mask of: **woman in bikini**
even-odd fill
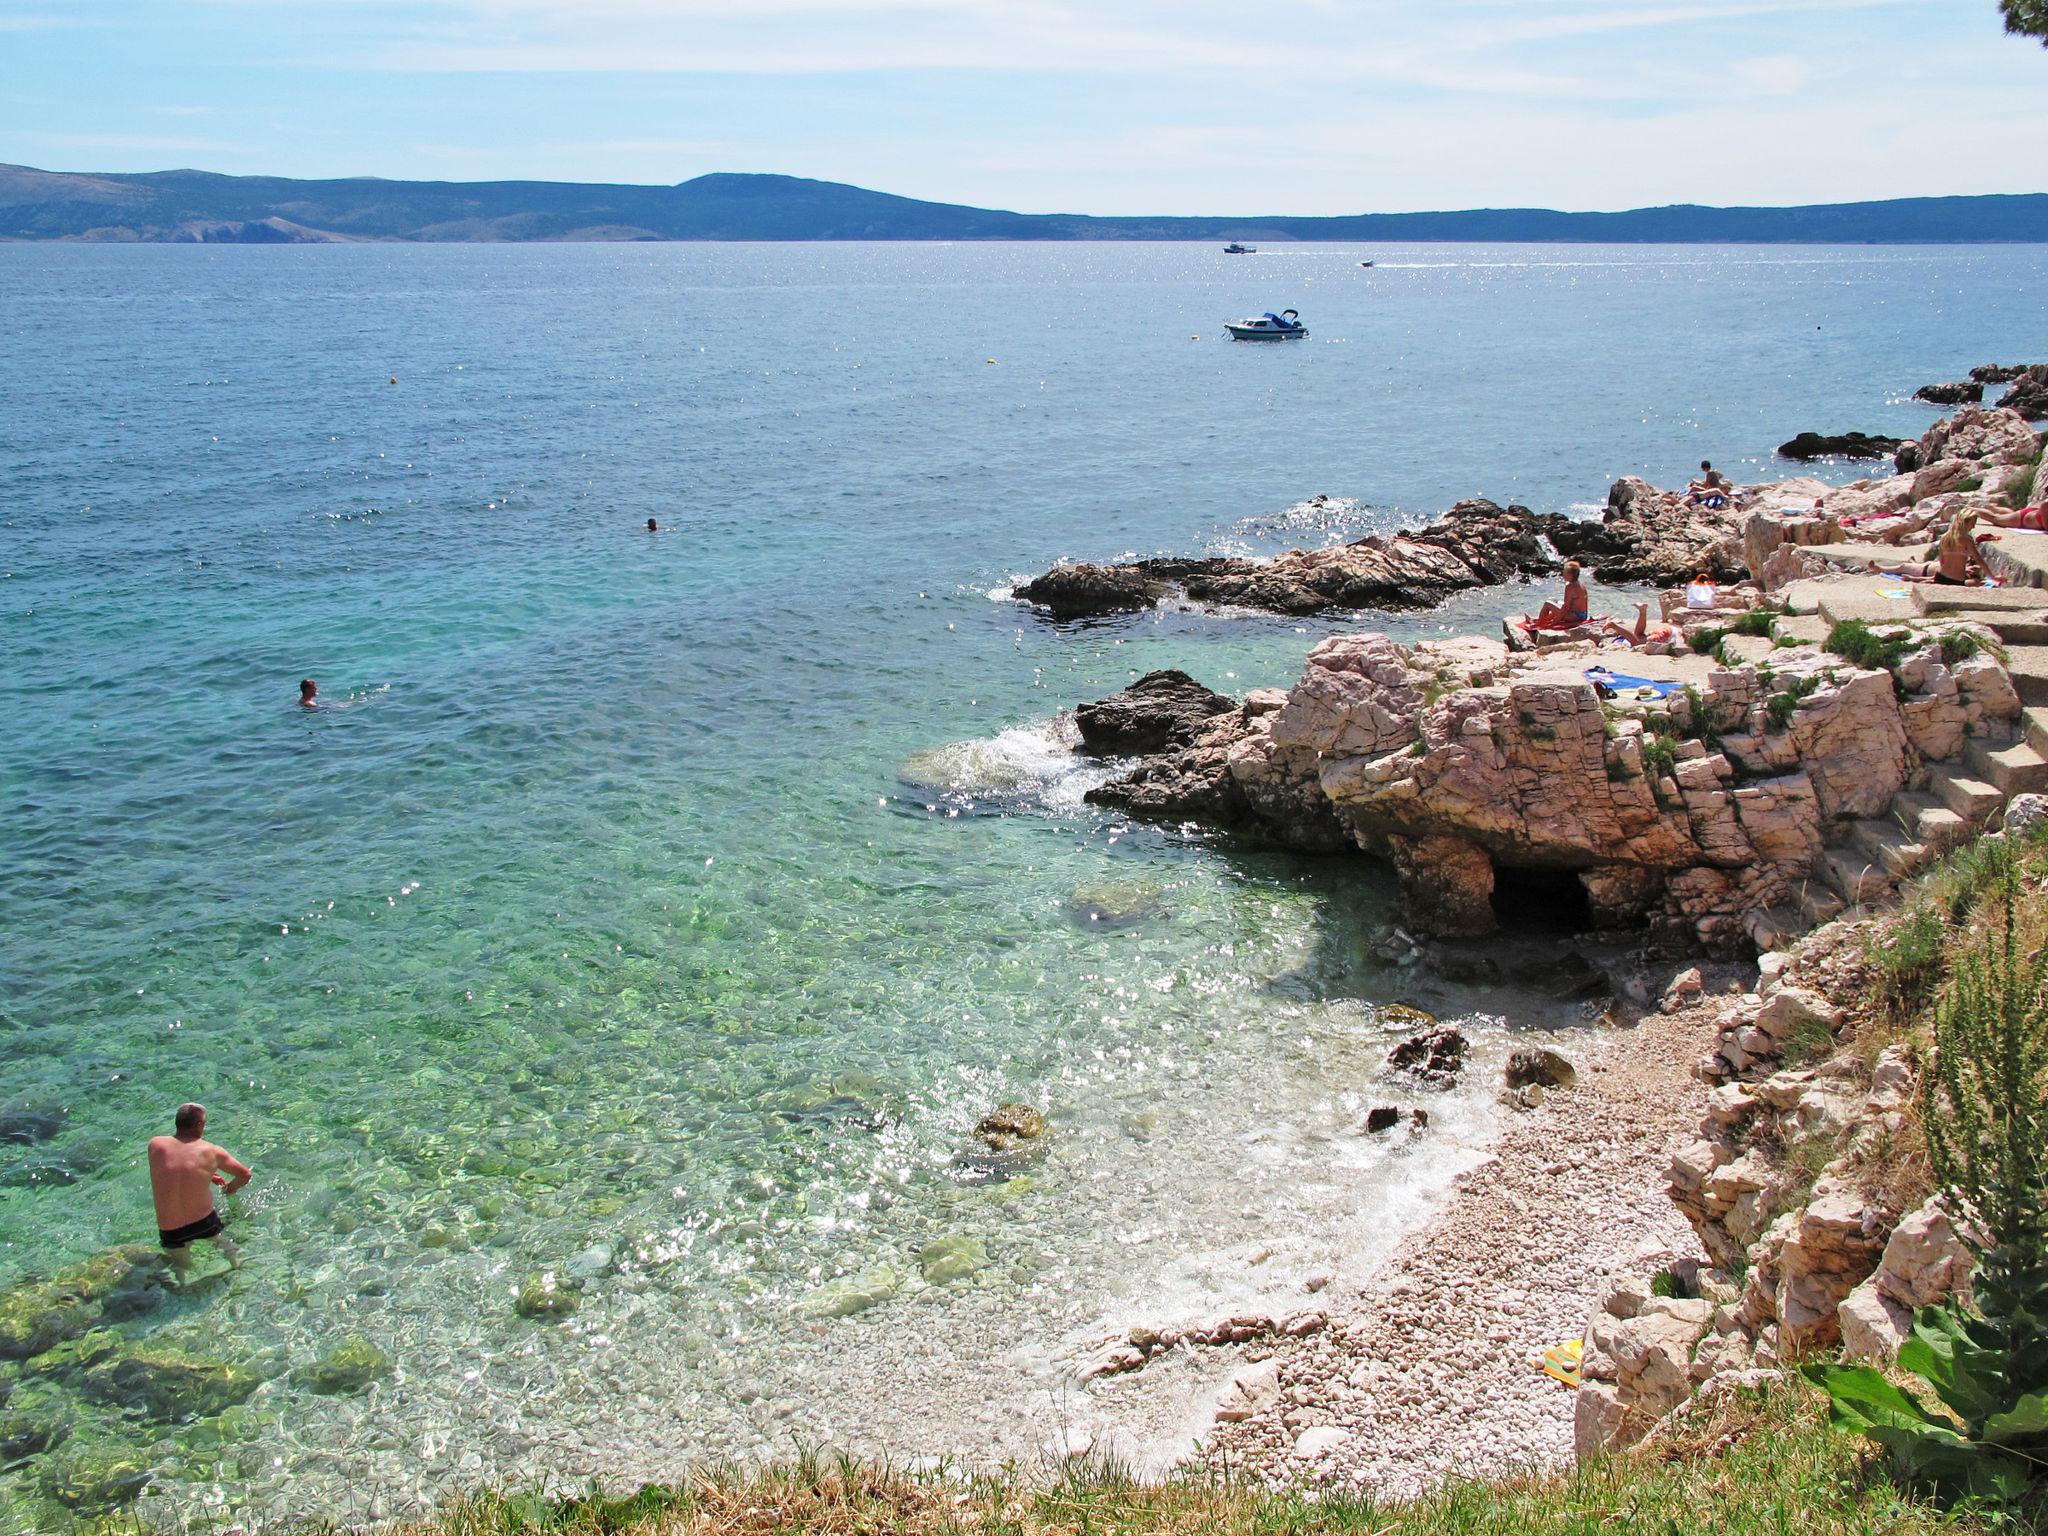
[[[2016,529],[2048,532],[2048,506],[2026,506],[2017,510],[1995,509],[1984,509],[1981,514],[1983,520],[1996,526]]]
[[[1545,602],[1535,620],[1525,620],[1526,627],[1534,629],[1568,629],[1585,623],[1590,619],[1589,598],[1581,579],[1582,568],[1577,561],[1569,561],[1564,568],[1565,583],[1562,605]]]
[[[1961,586],[1972,584],[1972,571],[1977,555],[1974,530],[1979,515],[1974,511],[1962,511],[1957,514],[1937,547],[1937,558],[1930,562],[1911,562],[1895,566],[1881,566],[1875,562],[1870,563],[1872,571],[1895,576],[1902,580]]]

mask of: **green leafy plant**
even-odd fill
[[[1671,737],[1659,734],[1648,737],[1642,748],[1642,756],[1646,772],[1654,784],[1657,780],[1675,775],[1677,742]]]
[[[1785,732],[1800,703],[1818,689],[1820,680],[1815,677],[1798,678],[1765,701],[1764,711],[1768,729],[1771,734],[1781,734]]]
[[[1940,643],[1944,663],[1952,667],[1977,655],[1982,647],[1977,636],[1967,631],[1958,630],[1943,634]]]
[[[1730,631],[1729,627],[1719,626],[1695,630],[1688,636],[1687,645],[1693,653],[1701,655],[1710,655],[1716,652],[1723,640]]]
[[[1935,1011],[1933,1067],[1923,1076],[1921,1111],[1933,1173],[1977,1256],[1974,1312],[1951,1301],[1921,1309],[1897,1363],[1929,1384],[1946,1413],[1934,1411],[1871,1367],[1809,1366],[1804,1373],[1832,1399],[1832,1423],[1886,1445],[1907,1477],[1985,1500],[2012,1502],[2026,1496],[2032,1480],[2048,1475],[2048,994],[2048,955],[2021,936],[2018,861],[2006,858],[1983,945],[1963,954]]]
[[[1728,628],[1729,632],[1737,635],[1768,638],[1773,632],[1773,614],[1765,609],[1754,609],[1741,614]]]
[[[2039,459],[2024,467],[2006,483],[2002,490],[2002,497],[2008,507],[2018,509],[2029,505],[2036,485],[2039,467]]]
[[[1844,619],[1833,624],[1824,645],[1826,651],[1840,656],[1859,668],[1867,670],[1893,670],[1898,666],[1912,643],[1910,634],[1886,638],[1879,636],[1861,619]]]

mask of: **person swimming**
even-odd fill
[[[303,679],[300,685],[300,692],[299,703],[302,707],[311,708],[317,708],[316,698],[317,692],[317,683],[311,679]]]
[[[646,530],[650,532],[659,532],[657,520],[651,516],[647,521],[646,526]]]

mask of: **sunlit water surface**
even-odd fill
[[[65,1115],[55,1138],[0,1148],[0,1283],[152,1234],[140,1143],[192,1097],[260,1178],[233,1208],[249,1262],[152,1321],[273,1378],[227,1422],[143,1425],[82,1404],[70,1454],[126,1445],[156,1469],[144,1511],[400,1513],[462,1484],[594,1472],[672,1473],[694,1458],[779,1454],[796,1438],[970,1457],[1029,1454],[1068,1355],[1102,1323],[1282,1296],[1384,1250],[1483,1145],[1492,1113],[1483,1086],[1436,1099],[1427,1135],[1356,1136],[1364,1107],[1420,1093],[1380,1082],[1387,1000],[1470,1016],[1489,1064],[1515,1029],[1575,1027],[1578,1014],[1502,987],[1453,989],[1374,962],[1391,885],[1364,861],[1300,859],[1132,825],[1082,802],[1103,771],[1073,756],[1059,715],[1155,666],[1182,666],[1223,691],[1288,684],[1316,638],[1359,623],[1166,613],[1057,629],[999,594],[1060,557],[1277,549],[1418,522],[1465,495],[1581,513],[1619,473],[1673,482],[1704,455],[1750,479],[1795,430],[1922,431],[1914,385],[2043,352],[2039,257],[2028,249],[1288,248],[1245,259],[1194,246],[672,246],[0,249],[0,1097]],[[974,1166],[973,1122],[1004,1099],[1045,1108],[1049,1151],[1024,1167]],[[396,1370],[366,1396],[315,1396],[294,1371],[350,1335],[385,1349]],[[1313,339],[1268,347],[1221,340],[1226,315],[1299,307]],[[845,1319],[804,1316],[802,1298],[846,1275],[880,1277],[889,1299]],[[1404,636],[1493,628],[1516,592],[1386,624]],[[582,1288],[567,1322],[517,1318],[512,1293],[536,1270]],[[979,1241],[987,1262],[964,1281],[926,1287],[916,1253],[947,1237]],[[0,1486],[8,1520],[47,1524],[35,1462]]]

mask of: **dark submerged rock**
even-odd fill
[[[1034,1107],[1016,1103],[1006,1103],[999,1106],[975,1125],[975,1135],[994,1152],[1008,1152],[1042,1136],[1046,1128],[1043,1114]]]
[[[262,1382],[262,1376],[248,1366],[211,1358],[159,1342],[137,1346],[86,1372],[78,1390],[88,1400],[139,1413],[154,1420],[177,1420],[213,1414],[245,1401]]]
[[[1447,1088],[1454,1085],[1461,1069],[1468,1043],[1457,1026],[1453,1024],[1417,1032],[1398,1043],[1388,1053],[1388,1065],[1410,1072],[1417,1080],[1434,1087]]]
[[[1235,710],[1236,701],[1212,691],[1178,668],[1149,672],[1120,693],[1078,707],[1074,717],[1086,750],[1100,756],[1138,756],[1190,744],[1216,716]]]
[[[1401,1113],[1398,1108],[1390,1106],[1378,1106],[1368,1112],[1365,1125],[1368,1133],[1377,1133],[1392,1129],[1401,1120]]]
[[[303,1370],[300,1376],[314,1392],[326,1395],[350,1393],[361,1390],[375,1380],[392,1372],[392,1362],[378,1347],[359,1337],[350,1337]]]
[[[1611,990],[1611,981],[1606,972],[1575,951],[1566,951],[1555,958],[1526,963],[1512,968],[1510,974],[1515,982],[1535,990],[1556,1001],[1565,1002],[1605,995]]]
[[[2031,365],[1979,365],[1970,369],[1970,379],[1982,384],[2001,384],[2010,383],[2028,371]]]
[[[1791,440],[1779,446],[1777,452],[1780,457],[1797,460],[1809,460],[1825,457],[1876,459],[1894,455],[1903,443],[1902,439],[1869,435],[1859,432],[1825,435],[1808,431],[1799,433]]]
[[[107,1317],[133,1317],[153,1309],[162,1299],[167,1266],[161,1251],[142,1245],[132,1245],[105,1252],[44,1279],[24,1279],[0,1291],[0,1359],[28,1359],[88,1333]]]

